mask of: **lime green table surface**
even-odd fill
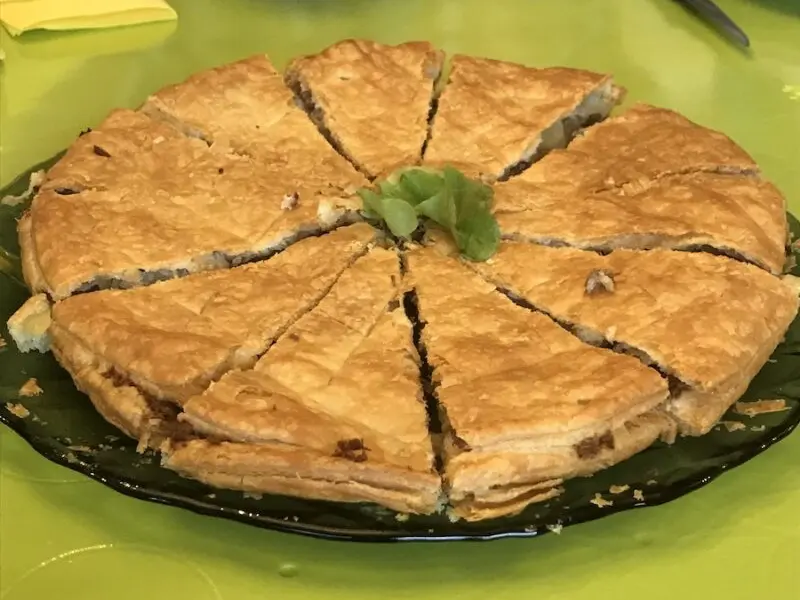
[[[632,511],[537,539],[474,543],[368,545],[322,541],[271,532],[130,499],[41,458],[4,427],[0,433],[0,597],[4,600],[185,599],[189,600],[433,598],[570,600],[635,599],[800,599],[800,432],[701,490],[665,506]],[[542,65],[566,65],[613,72],[629,91],[629,97],[678,109],[694,120],[725,131],[759,160],[767,176],[783,190],[795,212],[800,212],[800,1],[718,0],[750,34],[753,48],[749,55],[730,45],[671,0],[369,0],[359,1],[171,0],[179,14],[179,22],[91,32],[31,33],[15,39],[0,37],[7,58],[0,70],[0,185],[69,144],[80,130],[96,123],[113,107],[138,105],[149,92],[209,66],[265,51],[280,65],[298,53],[312,52],[344,37],[364,37],[389,42],[426,38],[448,50]]]

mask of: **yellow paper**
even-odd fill
[[[177,13],[163,0],[0,0],[0,20],[12,36],[17,36],[24,32],[36,29],[58,30],[103,28],[177,19]]]

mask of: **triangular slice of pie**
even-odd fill
[[[269,260],[232,269],[201,273],[132,290],[109,290],[73,296],[54,305],[50,330],[53,352],[73,377],[79,389],[87,393],[103,416],[135,438],[142,438],[153,428],[149,425],[165,402],[180,403],[205,389],[209,383],[231,369],[250,366],[290,324],[314,306],[328,292],[342,272],[365,252],[375,233],[367,224],[356,224],[320,237],[305,239]]]
[[[287,67],[285,78],[312,119],[336,148],[362,172],[371,177],[389,173],[397,167],[419,162],[428,131],[428,118],[434,98],[434,87],[441,71],[444,55],[427,42],[410,42],[394,46],[361,40],[344,40],[333,45],[318,54],[296,58]]]
[[[551,497],[561,479],[595,472],[641,451],[661,436],[671,438],[675,426],[659,407],[668,399],[667,379],[635,358],[588,345],[543,314],[520,307],[466,267],[431,247],[408,253],[408,268],[417,299],[424,346],[430,363],[447,441],[445,448],[445,476],[455,513],[470,520],[517,512],[531,502]]]
[[[441,94],[432,124],[431,135],[424,157],[427,164],[449,163],[465,167],[471,174],[476,171],[491,179],[503,179],[520,171],[552,149],[563,148],[582,127],[605,118],[625,92],[614,84],[610,76],[576,69],[564,68],[534,68],[507,62],[456,54],[453,58],[448,81]]]
[[[489,280],[573,329],[590,343],[609,344],[653,364],[676,380],[669,410],[676,417],[684,434],[704,435],[744,392],[779,343],[798,311],[797,293],[779,278],[753,266],[710,254],[656,250],[647,252],[619,250],[605,256],[571,248],[552,248],[534,244],[504,242],[492,260],[471,265]]]
[[[648,249],[657,247],[690,250],[709,248],[715,252],[749,261],[776,274],[781,273],[786,259],[784,243],[788,229],[785,199],[773,184],[755,177],[699,172],[656,179],[643,184],[592,192],[574,184],[582,175],[580,163],[575,162],[571,171],[545,183],[530,183],[521,177],[496,186],[494,210],[503,237],[554,245],[567,245],[604,251],[616,248]]]
[[[19,226],[25,277],[34,292],[45,291],[56,298],[98,287],[130,287],[191,272],[233,265],[258,257],[267,256],[299,238],[357,219],[358,200],[341,189],[307,180],[281,162],[260,164],[249,158],[188,138],[172,127],[135,111],[119,110],[111,114],[100,127],[80,137],[50,172]]]
[[[590,192],[630,185],[640,188],[651,180],[671,175],[701,172],[752,175],[758,174],[758,166],[748,154],[727,136],[719,132],[702,126],[673,111],[644,104],[636,104],[625,112],[586,130],[572,142],[566,150],[554,151],[520,177],[527,181],[541,183],[563,181],[566,173],[570,183]]]
[[[363,185],[365,180],[346,159],[339,155],[323,137],[301,108],[296,105],[293,95],[267,57],[260,55],[200,72],[177,84],[166,87],[150,97],[141,109],[147,114],[175,125],[187,134],[200,138],[215,146],[226,147],[251,157],[262,165],[279,164],[311,185],[351,188]]]
[[[440,479],[435,472],[412,329],[401,304],[400,269],[397,253],[376,247],[346,271],[322,302],[292,325],[252,369],[233,371],[184,404],[180,419],[211,439],[175,440],[164,447],[166,466],[210,484],[253,492],[283,493],[330,500],[377,502],[397,510],[418,513],[432,513],[439,505]]]

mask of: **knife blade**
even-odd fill
[[[719,31],[744,47],[750,47],[750,42],[748,36],[730,17],[711,0],[677,0],[713,26]]]

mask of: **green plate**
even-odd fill
[[[452,522],[444,515],[402,518],[390,511],[372,505],[325,502],[273,495],[257,497],[233,491],[214,489],[160,467],[157,454],[138,454],[135,441],[126,438],[99,416],[86,396],[77,391],[68,375],[49,354],[20,354],[11,343],[1,350],[3,369],[0,378],[0,420],[24,438],[34,449],[48,459],[82,473],[122,493],[145,500],[177,506],[203,514],[236,520],[262,527],[322,537],[362,541],[488,539],[508,537],[530,537],[638,507],[662,504],[704,486],[726,471],[745,463],[788,435],[800,422],[800,314],[780,345],[744,395],[743,400],[784,398],[789,409],[751,419],[730,413],[723,420],[742,422],[743,427],[732,432],[720,425],[704,437],[679,439],[672,447],[660,443],[622,463],[593,476],[567,481],[564,494],[546,503],[532,505],[519,515],[475,523]],[[25,207],[0,207],[0,264],[3,285],[0,294],[0,318],[5,322],[28,296],[19,267],[16,221]],[[0,192],[0,196],[25,192],[30,173],[53,164],[58,157],[34,168]],[[37,378],[43,394],[19,400],[18,389],[29,377]],[[30,414],[23,418],[12,413],[7,404],[22,403]],[[800,222],[789,214],[793,235],[800,238]],[[597,506],[597,493],[613,505]],[[613,487],[625,490],[612,494]],[[800,276],[800,265],[793,271]]]

